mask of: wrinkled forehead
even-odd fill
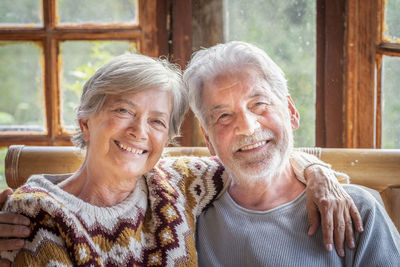
[[[229,95],[233,92],[239,92],[244,96],[242,97],[248,96],[261,95],[270,98],[274,98],[274,92],[272,88],[266,79],[257,71],[251,68],[246,68],[241,71],[231,71],[220,74],[213,77],[213,78],[206,82],[205,87],[207,93]]]

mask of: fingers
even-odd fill
[[[6,201],[8,196],[14,192],[10,189],[5,189],[7,190],[3,190],[0,194],[0,206],[2,206],[5,202]]]
[[[325,246],[325,249],[330,252],[333,248],[333,232],[334,228],[333,219],[333,215],[332,210],[329,204],[329,202],[323,201],[322,208],[320,208],[321,216],[321,221],[323,237],[324,242]]]
[[[5,212],[0,212],[0,226],[1,226],[1,223],[5,224],[9,224],[22,225],[29,226],[30,224],[30,220],[26,217],[22,215],[18,214],[11,213]],[[2,231],[1,227],[0,228],[0,232]]]
[[[353,222],[356,230],[361,233],[362,232],[364,231],[362,219],[358,210],[354,203],[354,202],[351,197],[350,200],[351,201],[350,208],[350,215]]]
[[[1,239],[0,242],[0,251],[13,250],[17,250],[23,248],[24,244],[24,240],[20,239]]]
[[[11,266],[11,262],[7,260],[3,259],[0,259],[0,267],[10,267]]]
[[[21,225],[6,224],[2,224],[0,228],[0,237],[20,237],[22,238],[29,237],[30,233],[30,231],[29,227]]]
[[[312,198],[307,198],[306,205],[307,205],[308,217],[309,226],[308,235],[314,235],[317,230],[319,226],[320,218],[318,210],[316,206],[311,199]]]
[[[343,215],[343,209],[339,207],[339,208],[336,214],[335,212],[334,219],[335,219],[334,226],[335,224],[334,231],[334,235],[335,247],[337,252],[340,257],[344,257],[345,255],[344,246],[344,242],[346,231],[346,226],[345,221]]]
[[[354,249],[355,247],[354,235],[353,226],[349,212],[346,212],[345,210],[345,224],[346,238],[347,244],[349,248]]]

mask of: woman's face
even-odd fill
[[[163,150],[168,141],[169,123],[172,110],[172,98],[170,93],[156,89],[153,89],[136,93],[108,96],[101,110],[97,113],[86,120],[80,120],[80,126],[82,130],[84,139],[87,143],[87,155],[86,161],[98,170],[117,172],[122,177],[130,177],[137,178],[151,170],[160,158]]]

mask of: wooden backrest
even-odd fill
[[[387,150],[367,149],[344,149],[322,148],[300,148],[298,149],[314,155],[326,162],[330,163],[334,169],[346,173],[350,176],[351,183],[365,186],[377,190],[381,195],[383,201],[388,212],[398,229],[400,229],[400,149]],[[10,146],[6,156],[5,167],[5,171],[7,183],[11,188],[16,188],[23,184],[30,175],[41,173],[55,174],[66,173],[71,173],[77,170],[81,164],[84,158],[79,149],[72,147],[36,146]],[[203,147],[169,147],[164,150],[163,157],[176,156],[209,156],[208,148]]]

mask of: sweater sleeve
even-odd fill
[[[50,242],[43,243],[39,241],[40,242],[31,243],[28,245],[32,248],[30,249],[25,248],[19,251],[15,258],[14,262],[14,266],[28,266],[32,267],[51,266],[73,266],[72,262],[65,247],[56,245],[58,244]],[[36,234],[35,237],[36,240],[40,239],[44,240],[50,236],[43,236],[43,234]]]
[[[290,162],[298,180],[307,185],[307,181],[305,177],[305,170],[309,167],[316,164],[330,169],[331,165],[327,163],[322,161],[313,155],[303,152],[295,150],[291,153]],[[349,183],[349,177],[347,174],[332,170],[337,180],[341,183]]]
[[[186,210],[193,213],[193,215],[198,216],[206,206],[215,200],[224,187],[226,181],[224,173],[224,168],[218,158],[214,157],[177,157],[173,158],[167,158],[160,160],[155,169],[157,178],[167,177],[170,184],[176,191],[178,195],[175,197],[179,202],[184,205]],[[159,184],[163,183],[157,182]]]
[[[25,241],[24,247],[18,251],[5,251],[1,252],[1,257],[10,261],[13,262],[14,266],[73,266],[66,248],[65,243],[58,230],[56,222],[47,213],[40,209],[40,205],[41,201],[37,194],[27,193],[20,189],[18,189],[14,194],[9,197],[3,209],[5,211],[13,212],[22,214],[30,219],[31,234]],[[45,197],[46,197],[44,193],[38,193]]]

